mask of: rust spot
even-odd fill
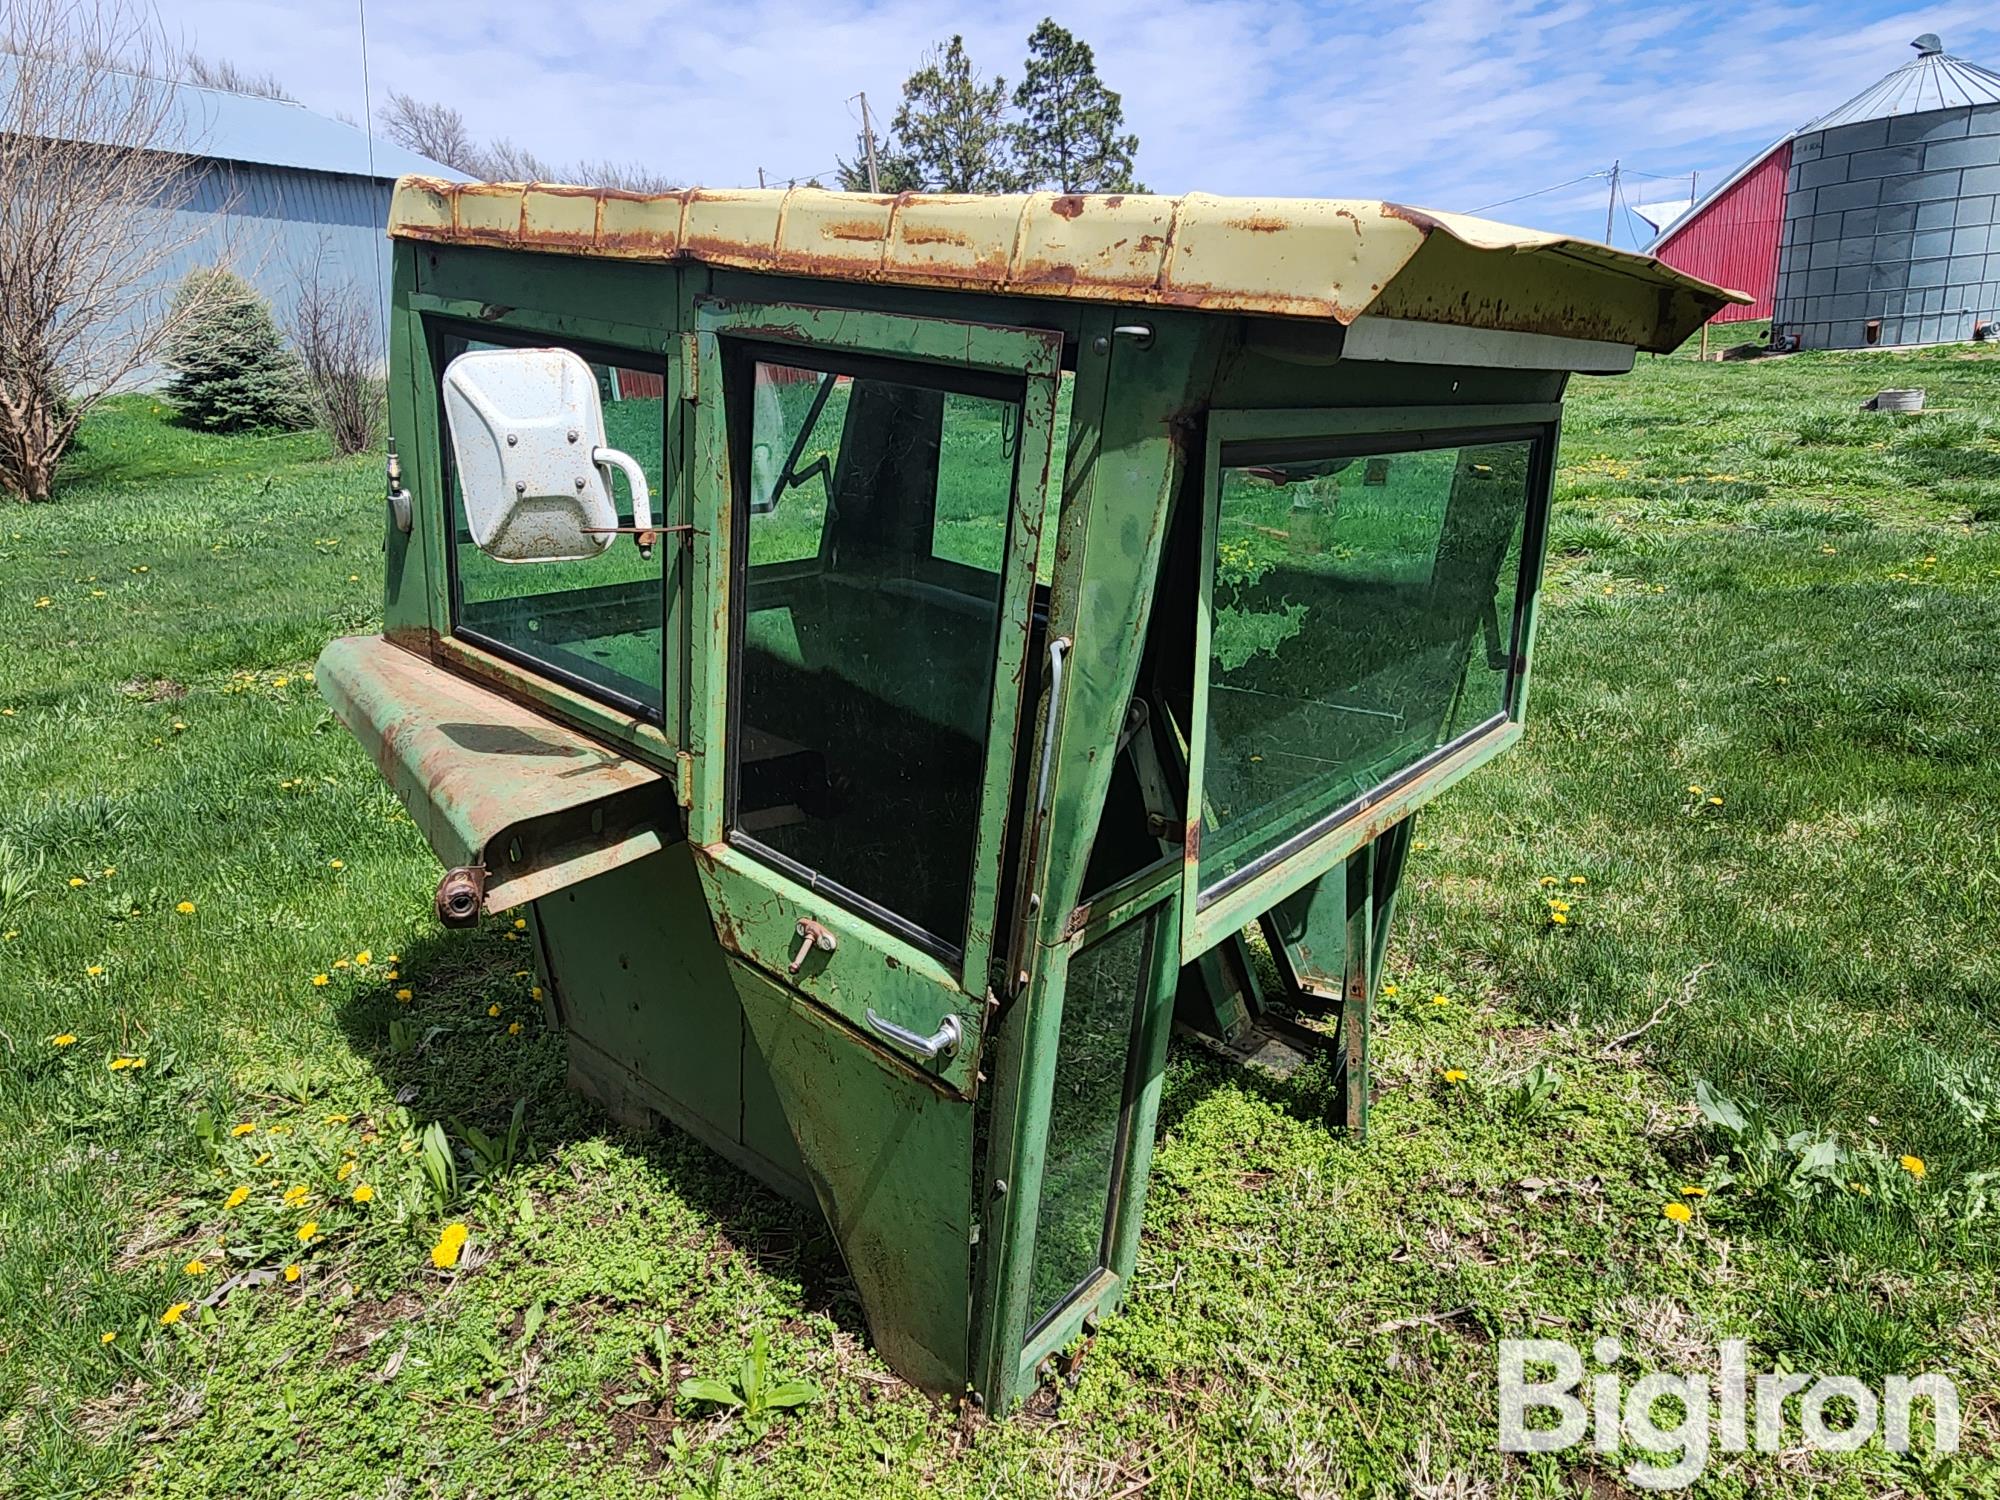
[[[914,245],[947,244],[962,248],[971,248],[971,237],[963,231],[939,225],[906,225],[902,229],[902,239],[905,244]]]
[[[1189,862],[1199,863],[1202,834],[1201,822],[1198,817],[1188,821],[1184,841],[1185,859]]]
[[[1385,216],[1409,223],[1427,235],[1433,231],[1443,227],[1437,218],[1424,210],[1385,201],[1380,206]]]
[[[831,239],[846,241],[879,242],[884,238],[883,228],[872,220],[830,222],[823,227],[824,236]]]
[[[1292,226],[1285,219],[1273,216],[1252,216],[1246,218],[1229,221],[1229,227],[1251,233],[1266,234],[1282,232]]]
[[[1105,197],[1104,206],[1110,209],[1115,209],[1121,206],[1125,199],[1125,194],[1112,194]]]
[[[1085,206],[1085,199],[1079,194],[1065,194],[1056,197],[1051,204],[1051,212],[1067,220],[1073,220],[1083,213]]]

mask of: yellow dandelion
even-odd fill
[[[1468,1077],[1466,1070],[1458,1068],[1450,1068],[1442,1071],[1441,1076],[1443,1081],[1448,1084],[1456,1084],[1465,1082]]]
[[[35,608],[47,608],[52,606],[53,602],[52,598],[48,596],[41,596],[36,599],[35,604]]]
[[[229,1195],[225,1202],[225,1207],[232,1210],[240,1207],[250,1197],[250,1190],[248,1186],[239,1184]]]
[[[1675,1201],[1663,1205],[1662,1215],[1676,1224],[1684,1225],[1690,1222],[1693,1216],[1692,1211],[1686,1203]]]
[[[120,1056],[111,1059],[108,1065],[111,1070],[117,1071],[142,1068],[146,1065],[144,1057]]]
[[[329,867],[336,870],[344,869],[344,861],[336,858],[329,861]]]
[[[398,971],[394,969],[389,969],[384,978],[390,981],[397,980],[400,976]]]
[[[455,1222],[445,1225],[430,1253],[433,1266],[442,1270],[455,1268],[468,1236],[468,1230],[463,1223]]]
[[[85,973],[90,977],[101,977],[105,971],[103,965],[99,964],[94,964],[86,967]]]
[[[302,1244],[308,1244],[319,1235],[319,1226],[316,1220],[308,1220],[301,1224],[297,1232],[297,1239]]]
[[[238,1138],[252,1134],[258,1129],[254,1122],[244,1121],[232,1128],[231,1135]]]
[[[1871,1190],[1863,1183],[1856,1181],[1849,1184],[1851,1190],[1862,1196],[1872,1196]]]
[[[200,1276],[206,1274],[209,1268],[206,1262],[196,1258],[188,1261],[183,1267],[184,1273],[190,1276]]]
[[[1549,888],[1558,884],[1557,877],[1546,875],[1539,879],[1539,885],[1543,888]]]
[[[66,1032],[50,1038],[51,1045],[58,1048],[65,1048],[74,1044],[78,1039],[75,1034]]]
[[[525,930],[527,924],[525,918],[515,918],[513,924],[514,930]]]
[[[1393,997],[1400,993],[1399,986],[1393,983],[1388,983],[1381,986],[1381,993],[1386,997]]]
[[[182,915],[192,915],[196,910],[196,905],[192,901],[184,900],[177,904],[175,910]]]
[[[1707,1196],[1708,1190],[1704,1187],[1697,1185],[1685,1185],[1679,1190],[1684,1197],[1699,1198]]]
[[[253,1160],[253,1166],[261,1166],[269,1162],[271,1158],[271,1153],[265,1152],[260,1154]]]
[[[392,953],[386,956],[384,960],[385,964],[394,965],[400,962],[399,955]]]
[[[177,1324],[192,1305],[189,1301],[174,1303],[160,1315],[160,1322],[165,1325]]]
[[[294,1283],[299,1280],[301,1273],[301,1267],[297,1264],[289,1264],[284,1267],[283,1278],[287,1283]]]
[[[309,1190],[304,1184],[296,1184],[286,1190],[283,1196],[283,1201],[286,1207],[297,1207],[302,1205],[309,1195]]]
[[[72,889],[83,887],[87,883],[85,879],[81,877],[70,877],[68,881],[68,886]]]
[[[1694,796],[1699,796],[1703,794],[1704,788],[1699,784],[1690,783],[1687,787],[1688,794]]]
[[[118,1336],[116,1330],[107,1330],[100,1335],[100,1343],[104,1345],[108,1345],[114,1342]]]
[[[1719,795],[1710,795],[1706,800],[1708,805],[1715,806],[1719,806],[1723,805],[1724,799]]]
[[[1433,1007],[1446,1006],[1451,1003],[1449,997],[1440,993],[1432,995],[1429,1002]]]
[[[330,976],[326,973],[320,973],[313,976],[311,980],[312,985],[316,987],[323,987],[329,984],[330,980]]]
[[[354,1169],[353,1161],[342,1162],[336,1173],[336,1180],[344,1182]]]
[[[343,1113],[334,1113],[323,1117],[322,1124],[329,1125],[344,1125],[349,1123],[350,1117]]]
[[[519,1035],[522,1030],[522,1025],[518,1020],[509,1024],[508,1031],[508,1035]]]
[[[413,998],[413,992],[410,988],[404,987],[396,990],[394,998],[400,1003],[410,1003]]]
[[[335,961],[331,967],[336,970],[347,970],[350,966],[349,960],[344,957]]]
[[[1899,1164],[1913,1179],[1920,1180],[1925,1178],[1927,1169],[1925,1163],[1920,1157],[1905,1154],[1899,1158]]]
[[[538,984],[530,987],[529,993],[531,1000],[538,1002],[543,999],[544,992]]]
[[[1587,884],[1587,878],[1581,875],[1572,875],[1568,877],[1568,883],[1572,886],[1580,887]]]
[[[117,873],[117,867],[113,866],[108,866],[103,868],[102,873],[103,878],[109,878],[114,877]]]
[[[1567,914],[1559,910],[1550,910],[1549,919],[1551,924],[1559,926],[1566,925],[1568,920]]]
[[[501,1007],[497,1002],[489,1005],[487,1013],[490,1018],[497,1018],[501,1013]]]
[[[370,1184],[362,1183],[353,1190],[351,1197],[354,1202],[362,1204],[370,1202],[375,1195],[375,1190]]]
[[[364,967],[368,966],[372,961],[372,954],[371,950],[363,949],[355,955],[355,963]]]

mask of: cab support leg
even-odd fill
[[[1375,987],[1376,950],[1374,924],[1374,847],[1372,843],[1355,850],[1346,861],[1346,909],[1345,978],[1340,1027],[1345,1049],[1345,1125],[1351,1136],[1365,1140],[1369,1091],[1369,1011]]]

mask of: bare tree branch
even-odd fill
[[[480,180],[515,182],[553,182],[597,186],[639,192],[665,192],[680,186],[675,180],[640,163],[605,160],[556,164],[504,137],[482,147],[475,142],[461,113],[451,106],[420,100],[396,90],[376,115],[383,134],[398,145]]]
[[[308,376],[308,397],[320,426],[327,432],[337,454],[347,455],[373,449],[382,423],[383,389],[379,373],[384,348],[373,293],[328,268],[328,245],[322,240],[305,264],[292,267],[298,287],[288,330]]]
[[[200,215],[176,216],[198,188],[202,144],[169,74],[180,57],[141,0],[0,0],[0,284],[0,489],[26,500],[49,499],[62,455],[91,406],[147,368],[179,322],[201,313],[200,305],[174,309],[168,268],[193,242],[213,237],[213,223]]]
[[[190,50],[183,55],[182,72],[186,82],[224,92],[296,103],[296,99],[272,73],[250,74],[226,59],[209,60]]]

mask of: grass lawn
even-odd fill
[[[1751,1370],[1952,1374],[1966,1403],[1961,1455],[1714,1455],[1698,1494],[2000,1494],[2000,1174],[2000,1072],[2000,354],[1958,348],[1723,364],[1644,358],[1632,377],[1573,384],[1527,742],[1421,817],[1381,1005],[1373,1137],[1358,1148],[1322,1124],[1315,1095],[1219,1068],[1192,1046],[1173,1051],[1135,1295],[1070,1377],[1009,1423],[977,1423],[901,1385],[875,1355],[825,1229],[681,1136],[625,1136],[563,1090],[564,1042],[545,1028],[510,924],[447,934],[430,917],[433,857],[307,676],[327,637],[375,628],[381,587],[379,464],[327,461],[313,436],[215,438],[183,433],[143,397],[98,412],[57,505],[0,513],[0,1213],[0,1496],[954,1495],[1615,1495],[1632,1454],[1495,1452],[1495,1340],[1617,1338],[1620,1376],[1712,1368],[1718,1340],[1747,1338]],[[728,1377],[762,1333],[774,1368],[824,1392],[763,1430],[672,1394],[686,1376]],[[502,1136],[520,1100],[524,1137],[453,1187],[426,1176],[425,1127]],[[1924,385],[1934,411],[1913,418],[1857,411],[1887,385]],[[1744,1112],[1735,1137],[1697,1113],[1700,1080]],[[444,1216],[471,1232],[451,1270],[430,1254]]]

